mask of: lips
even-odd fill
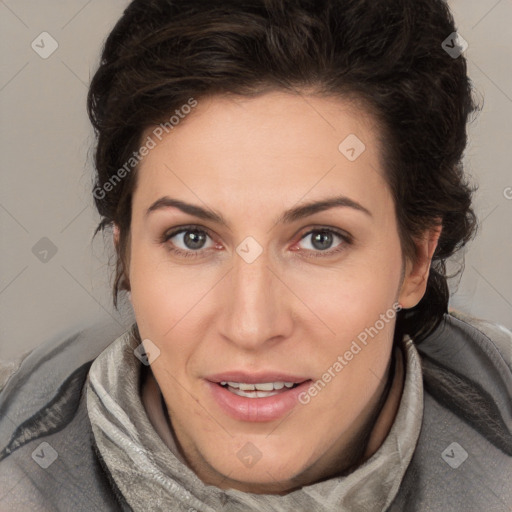
[[[261,422],[277,420],[293,409],[298,403],[298,396],[310,386],[311,379],[307,377],[274,372],[262,372],[255,375],[237,371],[233,371],[209,376],[205,381],[207,392],[223,413],[237,420],[247,422]],[[269,389],[269,384],[272,384],[272,389]]]
[[[306,376],[302,376],[286,374],[281,372],[271,372],[249,373],[238,371],[231,371],[212,375],[205,378],[207,380],[218,383],[223,382],[238,382],[256,384],[256,383],[277,382],[290,382],[295,384],[299,384],[311,378]]]

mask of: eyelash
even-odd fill
[[[189,225],[187,226],[183,226],[170,232],[164,233],[160,241],[163,245],[167,245],[169,251],[181,257],[191,258],[197,258],[205,251],[209,249],[191,250],[185,251],[175,247],[168,247],[168,241],[175,236],[181,233],[191,231],[197,231],[201,233],[205,233],[211,238],[212,238],[207,229],[205,229],[195,225]],[[332,228],[312,228],[302,236],[299,241],[301,241],[309,235],[317,232],[326,233],[331,233],[342,239],[344,243],[340,244],[339,248],[322,251],[311,251],[314,253],[304,257],[328,257],[340,253],[353,243],[352,237],[342,232]]]

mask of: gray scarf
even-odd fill
[[[346,510],[351,511],[382,512],[390,505],[397,493],[416,446],[422,422],[423,404],[423,386],[419,354],[410,338],[404,336],[405,379],[401,402],[390,432],[378,450],[367,460],[348,475],[336,477],[309,485],[284,495],[258,494],[247,493],[233,489],[225,490],[203,483],[184,462],[175,445],[167,438],[165,442],[154,427],[146,411],[140,394],[141,362],[133,355],[138,343],[129,330],[106,348],[92,364],[87,381],[87,407],[97,447],[117,486],[134,511],[220,512],[333,511]]]

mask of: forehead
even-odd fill
[[[272,202],[285,203],[316,199],[335,192],[346,195],[363,204],[375,203],[389,198],[380,161],[378,142],[379,132],[371,115],[353,103],[336,98],[322,98],[317,96],[272,92],[255,97],[217,96],[197,100],[197,106],[188,114],[182,116],[177,124],[164,130],[153,127],[147,129],[142,139],[149,137],[156,143],[139,165],[135,198],[146,205],[166,194],[179,195],[197,203],[198,199],[215,197],[217,203],[224,205],[236,203],[247,210],[248,203],[260,201],[270,207]]]
[[[190,152],[189,157],[193,157],[199,147],[203,150],[208,149],[208,145],[226,151],[225,157],[256,152],[260,154],[272,152],[274,156],[293,157],[316,156],[320,150],[337,156],[340,137],[352,134],[364,140],[368,149],[375,145],[377,138],[376,122],[362,104],[336,97],[324,97],[275,91],[252,97],[229,95],[220,95],[199,99],[196,106],[180,116],[170,114],[161,125],[148,128],[143,136],[150,136],[162,145],[179,145]]]

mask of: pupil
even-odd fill
[[[321,231],[316,234],[313,238],[313,244],[317,249],[322,250],[328,249],[332,242],[332,234],[324,231]],[[326,242],[327,240],[327,244],[324,245],[326,246],[322,246],[322,242]],[[316,242],[320,242],[319,246]]]
[[[204,241],[204,234],[199,231],[187,231],[184,240],[188,248],[193,249],[199,249]]]

